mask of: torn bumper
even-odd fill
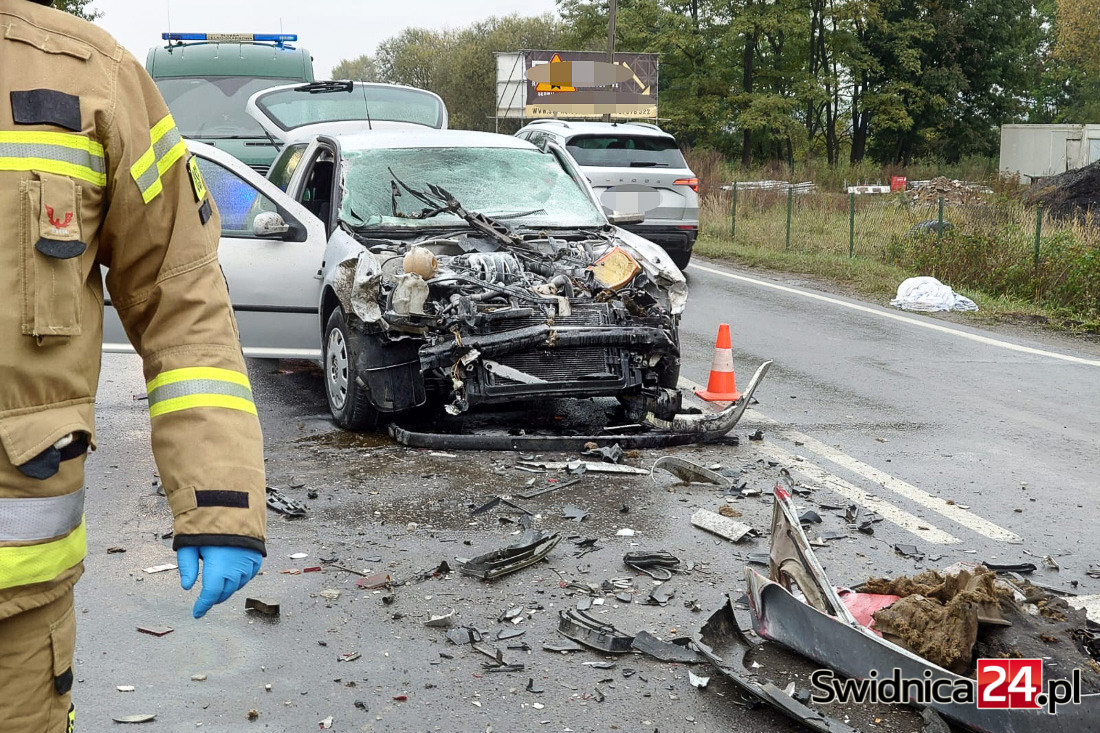
[[[811,549],[794,511],[789,488],[776,485],[770,560],[770,580],[746,566],[745,571],[755,630],[761,637],[775,641],[849,678],[866,680],[873,669],[882,680],[899,670],[901,679],[928,680],[932,686],[941,681],[950,688],[971,687],[971,701],[979,699],[975,680],[955,674],[913,653],[878,636],[858,623],[841,601]],[[950,721],[982,733],[1100,733],[1100,694],[1082,695],[1080,704],[1060,704],[1056,715],[1049,715],[1045,709],[1002,709],[978,708],[975,702],[935,703],[928,705]],[[806,596],[808,603],[798,599],[776,580],[796,583]],[[783,476],[789,483],[789,475],[784,471]]]
[[[402,446],[440,450],[508,450],[581,451],[591,442],[601,447],[616,444],[625,449],[646,449],[671,447],[718,440],[732,430],[743,415],[754,393],[771,365],[770,361],[764,363],[757,371],[740,399],[719,412],[680,415],[669,421],[660,420],[651,414],[646,417],[645,424],[653,430],[639,434],[611,433],[591,435],[504,435],[437,433],[423,432],[392,424],[388,427],[391,435]]]

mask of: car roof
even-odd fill
[[[509,135],[486,132],[455,130],[417,129],[375,131],[328,135],[338,141],[343,152],[347,152],[380,149],[407,148],[443,148],[460,147],[483,148],[506,148],[538,150],[533,144]],[[318,129],[324,125],[316,125]]]
[[[240,76],[282,79],[304,82],[313,80],[312,58],[307,50],[299,47],[283,47],[261,43],[226,43],[204,42],[172,46],[151,48],[147,54],[146,69],[154,79],[180,77],[217,76]]]
[[[545,129],[552,129],[557,133],[570,137],[578,135],[622,135],[659,137],[675,139],[674,137],[651,123],[643,122],[618,122],[572,121],[546,119],[533,121],[524,127],[528,130]]]

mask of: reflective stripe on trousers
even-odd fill
[[[50,581],[82,561],[86,553],[86,538],[83,510],[85,493],[83,488],[75,492],[57,497],[13,498],[0,499],[0,546],[0,574],[0,589]]]

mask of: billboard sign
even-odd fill
[[[645,53],[617,53],[613,64],[608,62],[606,53],[562,51],[523,51],[522,55],[526,82],[526,100],[524,118],[590,118],[608,114],[614,119],[657,118],[658,55]]]

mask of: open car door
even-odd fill
[[[265,358],[320,358],[320,329],[318,312],[321,287],[321,271],[327,236],[321,220],[243,163],[222,150],[201,143],[188,141],[221,217],[219,260],[227,281],[245,356]],[[133,352],[117,313],[108,300],[104,315],[104,352]]]
[[[249,100],[246,109],[274,139],[286,144],[291,138],[302,140],[321,133],[332,134],[362,132],[375,129],[424,128],[447,129],[448,112],[441,98],[432,92],[400,85],[344,81],[327,81],[279,86],[255,93]]]

